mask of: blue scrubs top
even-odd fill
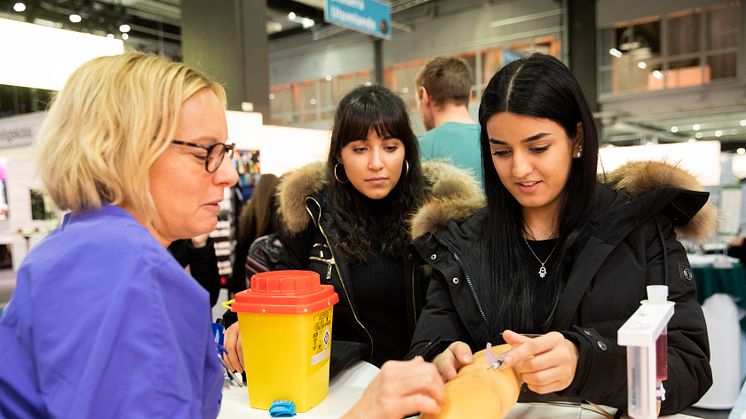
[[[211,334],[208,295],[184,270],[146,228],[119,206],[107,205],[100,209],[65,217],[64,221],[28,254],[18,272],[15,292],[0,321],[0,417],[60,417],[73,418],[104,417],[215,418],[219,410],[223,377]]]

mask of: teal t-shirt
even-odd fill
[[[420,136],[419,140],[421,161],[437,160],[446,161],[460,168],[469,170],[479,182],[483,183],[483,177],[480,144],[480,124],[468,124],[453,122],[446,122]]]

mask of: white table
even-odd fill
[[[330,382],[329,393],[328,397],[318,405],[304,413],[299,413],[296,417],[300,419],[335,419],[340,417],[351,408],[360,397],[367,385],[371,382],[378,372],[378,368],[366,362],[360,362],[345,370]],[[545,419],[605,418],[594,410],[588,405],[570,404],[520,403],[515,406],[506,419]],[[248,393],[246,387],[232,386],[223,390],[222,405],[218,419],[270,418],[268,410],[254,409],[249,406]],[[660,418],[679,419],[695,418],[687,415],[679,414]],[[606,409],[613,412],[611,408]]]
[[[366,387],[378,373],[378,368],[368,362],[359,362],[341,373],[330,382],[328,397],[318,405],[306,412],[300,413],[295,417],[306,419],[325,419],[338,418],[348,411],[360,397]],[[247,387],[232,386],[223,390],[223,400],[218,419],[241,418],[270,418],[269,411],[251,408],[249,404]]]

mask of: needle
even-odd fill
[[[242,377],[238,374],[234,374],[227,365],[221,356],[218,356],[218,358],[228,374],[229,378],[236,383],[239,387],[243,387],[243,381]]]
[[[503,364],[503,360],[497,357],[492,350],[492,345],[488,342],[486,346],[485,355],[488,365],[488,369],[497,369]]]

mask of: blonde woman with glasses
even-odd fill
[[[165,250],[172,241],[206,233],[214,229],[224,188],[234,184],[238,177],[230,162],[234,145],[227,143],[224,88],[204,74],[164,58],[137,53],[90,60],[73,73],[55,99],[38,137],[43,144],[39,168],[44,184],[59,208],[68,212],[61,224],[28,254],[18,273],[17,288],[0,322],[0,417],[216,417],[219,408],[223,378],[210,329],[208,295]]]

